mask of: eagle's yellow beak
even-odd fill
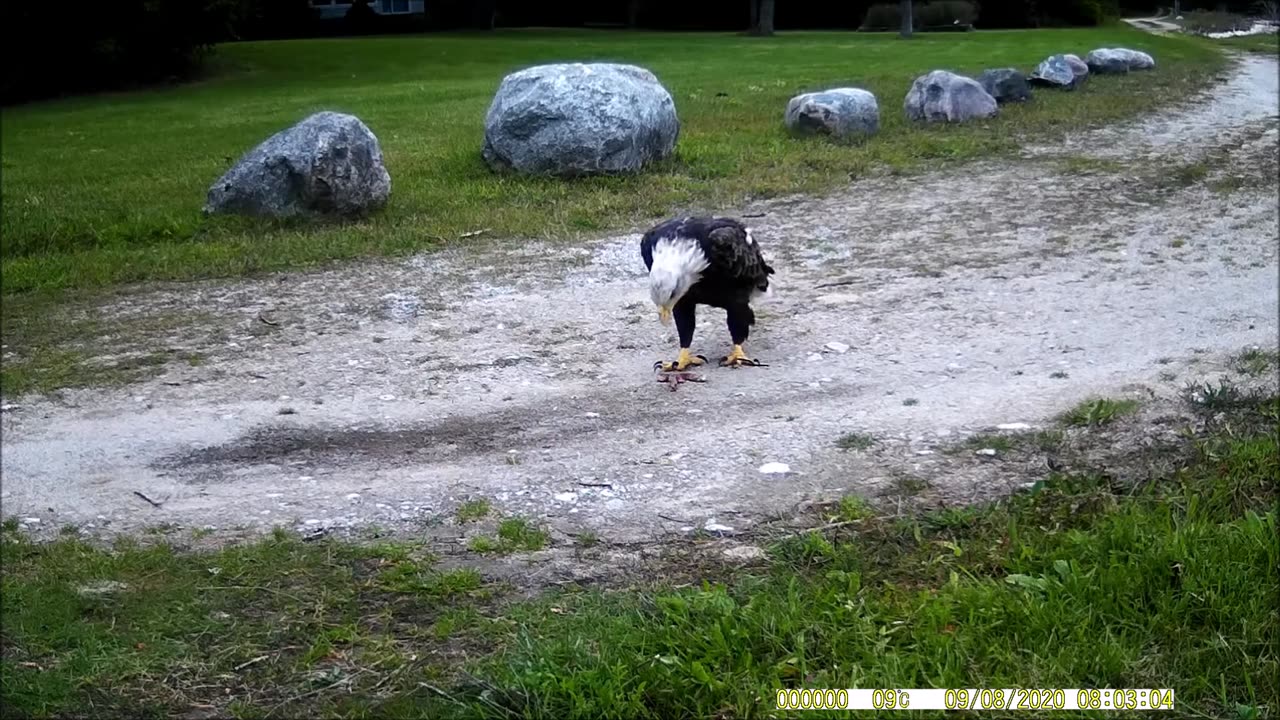
[[[661,323],[668,326],[672,320],[672,309],[666,306],[661,306],[659,309],[659,318]]]

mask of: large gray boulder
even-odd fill
[[[875,96],[866,90],[854,88],[835,88],[829,90],[798,95],[790,100],[785,111],[784,122],[789,130],[797,134],[825,134],[840,140],[858,140],[875,134],[879,128],[879,109]]]
[[[327,111],[313,114],[295,125],[275,134],[246,154],[209,188],[204,212],[210,214],[235,214],[279,218],[301,217],[318,218],[347,218],[360,216],[381,208],[389,198],[391,183],[377,138],[363,122],[351,115]]]
[[[1076,88],[1082,77],[1077,75],[1072,64],[1065,55],[1059,54],[1048,57],[1042,61],[1032,73],[1029,78],[1031,84],[1070,90]]]
[[[992,117],[998,113],[997,101],[975,80],[943,70],[935,70],[915,80],[904,101],[904,109],[908,118],[912,120],[963,122],[973,119]]]
[[[994,97],[998,104],[1003,104],[1009,102],[1021,102],[1031,99],[1031,89],[1026,77],[1022,72],[1012,68],[1001,68],[999,69],[989,69],[980,74],[977,81],[987,93]]]
[[[1125,48],[1099,48],[1088,53],[1085,60],[1091,72],[1098,74],[1125,74],[1133,70],[1146,70],[1154,68],[1155,63],[1152,57],[1146,53]]]
[[[673,152],[680,129],[673,98],[652,73],[637,66],[605,63],[581,64],[536,65],[504,77],[487,112],[482,157],[492,169],[542,175],[571,176],[636,172],[651,162],[667,157]]]
[[[1130,70],[1128,58],[1109,49],[1100,49],[1089,52],[1085,60],[1093,74],[1127,74]]]
[[[1087,80],[1089,75],[1089,69],[1087,63],[1075,54],[1064,54],[1063,56],[1072,70],[1075,77],[1075,85],[1079,86]]]

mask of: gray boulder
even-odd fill
[[[391,185],[377,138],[363,122],[351,115],[327,111],[311,115],[295,125],[272,136],[245,155],[209,188],[204,212],[208,214],[236,214],[278,218],[301,217],[317,218],[361,216],[382,207],[389,197]]]
[[[1095,74],[1127,74],[1130,69],[1127,57],[1109,49],[1099,49],[1090,52],[1086,57],[1086,62],[1091,72]]]
[[[1092,51],[1086,56],[1085,60],[1091,72],[1099,74],[1125,74],[1133,70],[1145,70],[1154,68],[1155,63],[1152,57],[1146,53],[1124,48],[1101,48]]]
[[[904,109],[909,120],[962,122],[978,118],[992,117],[998,113],[997,101],[975,80],[943,70],[935,70],[915,80],[904,101]]]
[[[854,88],[836,88],[829,90],[799,95],[790,100],[785,111],[784,122],[788,129],[797,134],[826,134],[838,139],[856,140],[875,134],[879,128],[879,112],[877,100],[873,94],[865,90]]]
[[[1058,54],[1049,57],[1042,61],[1032,73],[1029,78],[1030,84],[1071,90],[1076,88],[1081,79],[1075,72],[1071,63],[1065,55]]]
[[[1074,54],[1065,54],[1063,56],[1071,68],[1075,76],[1075,83],[1077,87],[1088,79],[1089,69],[1086,62]]]
[[[1133,50],[1123,50],[1128,54],[1130,65],[1130,70],[1150,70],[1155,68],[1155,62],[1153,57],[1145,52]]]
[[[1008,102],[1022,102],[1030,99],[1031,95],[1030,86],[1025,75],[1016,69],[1010,68],[989,69],[980,74],[977,81],[987,93],[991,95],[1000,104]]]
[[[536,65],[504,77],[487,112],[482,157],[492,169],[542,175],[571,176],[635,172],[652,162],[669,156],[673,152],[680,128],[672,97],[651,72],[637,66],[605,63],[579,64]]]

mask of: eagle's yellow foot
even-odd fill
[[[735,344],[730,354],[720,360],[720,365],[734,368],[746,366],[765,366],[757,360],[749,357],[740,345]]]
[[[691,355],[688,350],[682,348],[678,357],[674,362],[665,362],[659,361],[654,364],[654,369],[664,372],[669,372],[682,371],[692,366],[699,366],[705,364],[707,360],[703,355]]]

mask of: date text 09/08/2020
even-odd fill
[[[779,710],[831,709],[925,710],[1173,710],[1175,692],[1171,689],[1040,689],[1008,688],[999,689],[781,689],[777,691],[776,703]]]

